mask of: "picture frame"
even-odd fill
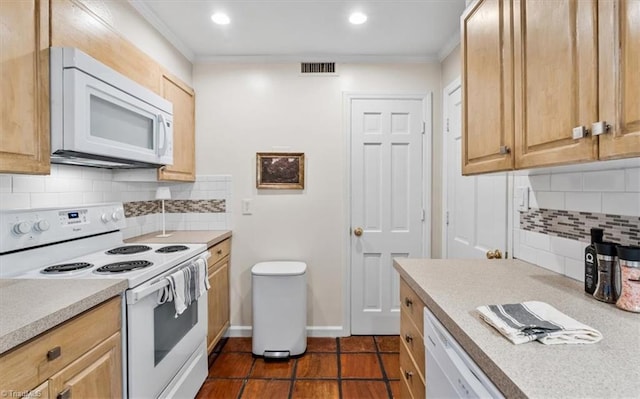
[[[258,152],[256,155],[256,187],[259,189],[304,189],[304,175],[305,157],[304,153],[274,152]]]

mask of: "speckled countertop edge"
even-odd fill
[[[228,230],[187,230],[179,231],[173,230],[167,232],[171,236],[167,237],[158,237],[156,236],[162,233],[159,231],[129,238],[124,241],[130,243],[134,242],[139,243],[162,243],[189,244],[187,243],[199,244],[203,243],[210,247],[232,236],[232,231]]]
[[[72,280],[68,279],[60,280],[9,280],[5,279],[0,281],[0,299],[0,354],[8,351],[52,328],[113,297],[120,295],[128,288],[128,280]],[[20,309],[20,304],[15,303],[30,292],[39,292],[39,294],[31,294],[38,297],[37,302],[44,304],[48,300],[47,296],[51,292],[46,292],[47,288],[64,287],[71,287],[77,284],[83,285],[86,290],[82,295],[70,295],[67,299],[55,304],[56,310],[48,309],[44,315],[35,315],[31,317],[28,310]],[[10,314],[9,307],[14,310],[21,310],[19,316]],[[5,320],[9,316],[13,320]]]

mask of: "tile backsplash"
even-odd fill
[[[51,174],[46,176],[20,175],[0,175],[0,208],[8,209],[74,206],[106,202],[123,202],[127,211],[127,228],[122,231],[125,238],[156,231],[161,228],[160,202],[155,200],[155,193],[158,186],[170,187],[172,199],[165,201],[166,221],[166,229],[179,229],[188,230],[211,229],[218,230],[231,228],[231,214],[227,205],[231,198],[231,176],[223,175],[198,175],[195,182],[189,183],[165,182],[140,182],[116,181],[112,170],[86,167],[62,165],[51,165]]]
[[[526,176],[514,175],[514,204],[519,204],[522,188],[529,188],[529,210],[521,212],[514,206],[513,256],[582,281],[584,280],[584,249],[590,241],[590,227],[602,227],[606,233],[604,239],[629,245],[640,245],[640,167],[625,167],[608,170],[545,173]]]

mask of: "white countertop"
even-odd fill
[[[553,398],[621,398],[640,397],[640,314],[623,311],[610,304],[602,303],[585,294],[582,283],[519,260],[457,260],[395,259],[394,266],[430,309],[501,391],[508,397]],[[514,345],[479,318],[476,308],[481,305],[524,302],[528,300],[538,300],[548,303],[569,316],[600,331],[604,337],[599,343],[586,345],[544,345],[536,342]]]

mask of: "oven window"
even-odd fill
[[[154,128],[154,119],[148,116],[143,115],[124,108],[94,95],[90,95],[90,131],[92,136],[97,137],[146,149],[153,150]]]
[[[198,321],[198,314],[197,316],[198,305],[196,299],[179,317],[175,318],[175,306],[173,302],[167,302],[154,308],[154,366],[157,366],[168,353],[173,349]]]

